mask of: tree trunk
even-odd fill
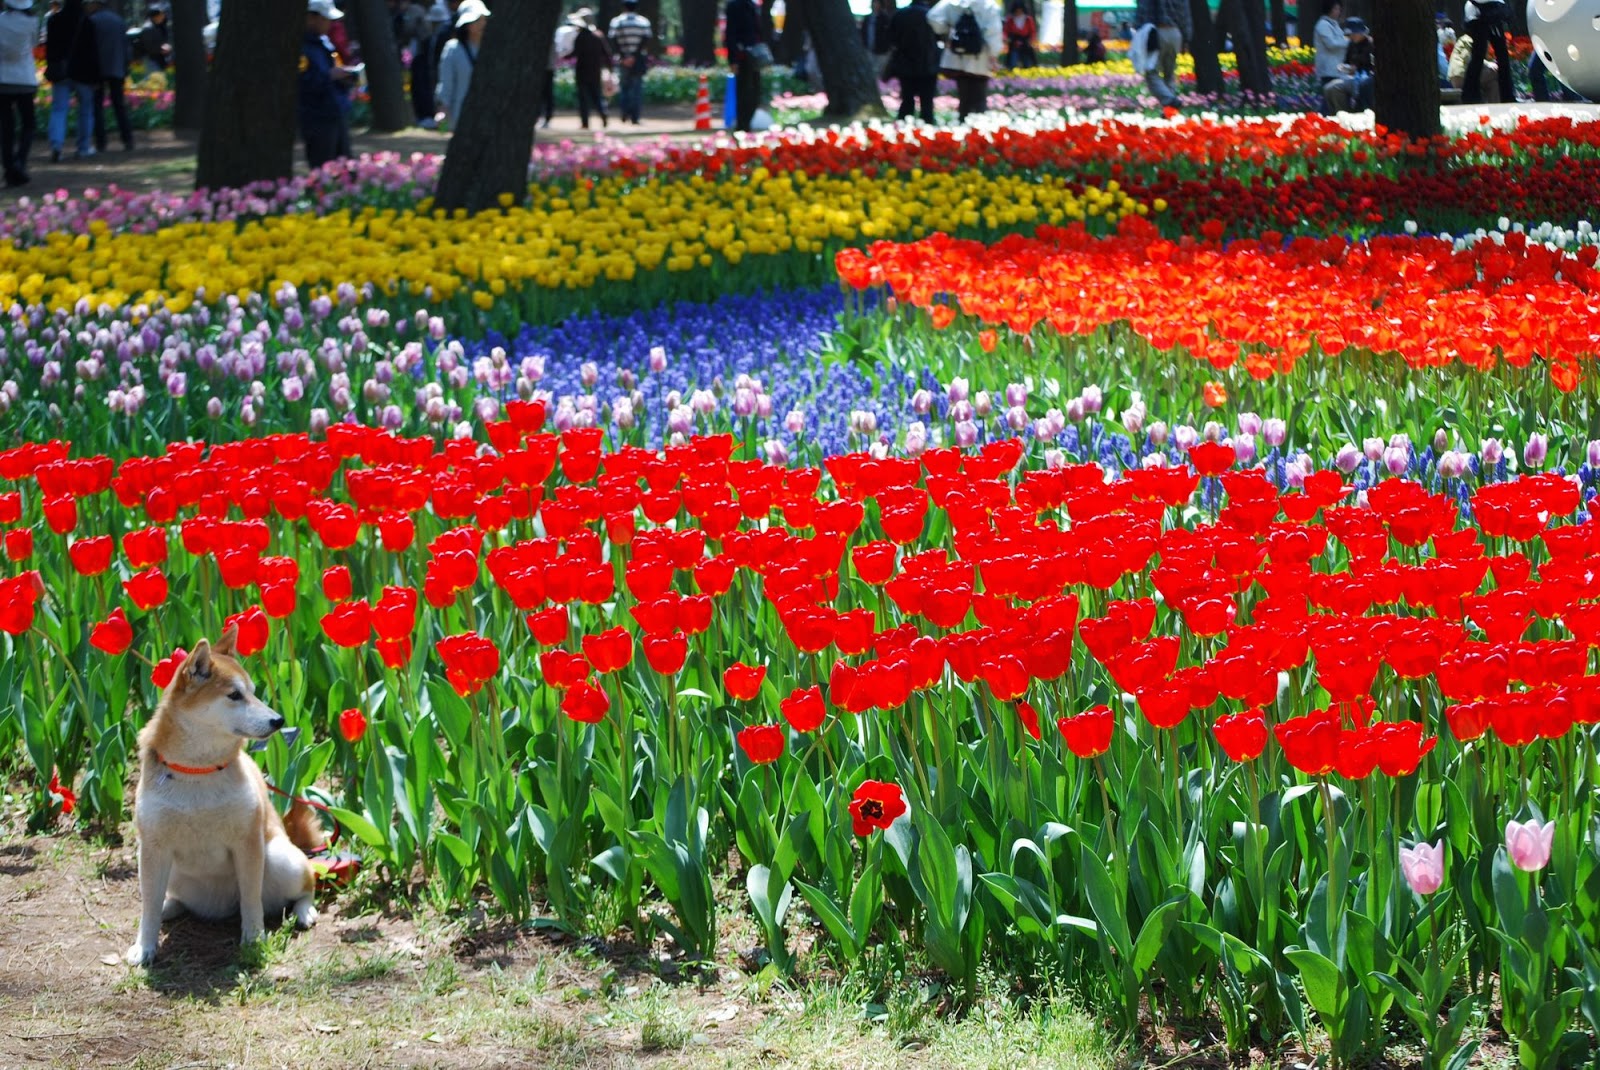
[[[1377,6],[1373,27],[1375,82],[1375,119],[1377,124],[1417,139],[1429,138],[1441,133],[1440,98],[1436,59],[1437,44],[1432,0],[1386,0]]]
[[[439,181],[436,204],[443,209],[463,208],[473,213],[497,206],[506,194],[517,204],[527,199],[528,172],[544,76],[554,35],[561,13],[561,0],[522,0],[498,5],[488,24],[463,106],[460,124],[450,141]]]
[[[362,60],[366,66],[371,112],[371,129],[380,132],[396,132],[409,128],[414,118],[411,103],[407,96],[398,47],[394,40],[392,23],[385,0],[348,0],[347,8],[353,31],[360,44]]]
[[[718,0],[681,0],[683,62],[684,66],[705,67],[713,66],[717,63],[716,51],[718,44],[716,40],[716,30],[719,13]],[[788,18],[794,18],[792,10]]]
[[[1297,8],[1297,33],[1301,47],[1312,47],[1315,27],[1317,22],[1322,17],[1322,0],[1299,0]]]
[[[1203,95],[1220,96],[1224,91],[1224,83],[1219,58],[1221,31],[1213,25],[1207,0],[1190,0],[1191,16],[1194,27],[1194,40],[1188,43],[1194,62],[1197,92]]]
[[[1287,15],[1285,0],[1271,0],[1271,23],[1273,40],[1280,49],[1289,47],[1287,24]]]
[[[256,181],[286,179],[292,175],[297,121],[296,92],[308,0],[255,0],[249,3],[231,3],[219,26],[214,67],[210,76],[196,169],[196,188],[240,187]]]
[[[828,99],[824,118],[850,120],[863,116],[880,117],[886,113],[881,100],[873,60],[861,38],[859,28],[846,0],[795,0],[796,6],[804,6],[819,70]]]
[[[174,127],[177,131],[200,132],[204,113],[208,66],[204,37],[206,18],[205,0],[173,0],[170,18],[173,49]]]
[[[1077,0],[1063,0],[1063,38],[1060,62],[1063,66],[1077,64],[1080,60]]]
[[[1237,0],[1233,5],[1232,32],[1234,41],[1236,62],[1241,90],[1261,98],[1271,98],[1273,91],[1270,70],[1266,55],[1265,14],[1260,0]]]

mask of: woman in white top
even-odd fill
[[[482,0],[465,0],[458,10],[455,24],[460,35],[446,43],[440,57],[440,70],[436,98],[452,131],[457,129],[490,12]]]
[[[965,120],[969,115],[986,111],[987,85],[1003,48],[1002,15],[994,0],[940,0],[928,11],[927,22],[935,34],[945,39],[941,70],[956,80],[959,118]],[[976,25],[976,35],[969,32],[973,21]],[[969,13],[972,17],[972,22],[962,22]]]
[[[5,0],[0,15],[0,157],[3,161],[4,180],[7,187],[18,187],[28,182],[27,159],[36,128],[34,101],[37,90],[37,77],[33,49],[38,37],[38,22],[29,11],[31,0]]]

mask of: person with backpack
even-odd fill
[[[490,13],[483,0],[465,0],[456,11],[455,27],[459,35],[447,41],[441,53],[439,68],[439,81],[434,94],[439,108],[443,111],[449,129],[454,132],[458,127]]]
[[[933,0],[914,0],[895,13],[887,35],[892,48],[886,74],[898,79],[901,99],[897,118],[908,119],[919,107],[922,120],[930,124],[934,122],[934,100],[941,60],[941,51],[938,38],[928,23],[928,13]]]
[[[1002,21],[1000,10],[992,0],[939,0],[926,15],[928,24],[935,34],[946,40],[940,69],[956,81],[959,119],[965,121],[970,115],[986,112],[988,83],[1003,46]]]

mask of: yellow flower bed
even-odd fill
[[[1004,73],[1006,79],[1039,80],[1104,75],[1135,75],[1131,61],[1124,56],[1108,59],[1102,63],[1065,66],[1021,68]],[[1313,48],[1305,47],[1283,49],[1268,47],[1268,60],[1270,65],[1297,64],[1311,65],[1314,58]],[[1177,72],[1181,75],[1192,75],[1194,70],[1193,54],[1185,52],[1177,57]],[[1236,59],[1234,53],[1222,53],[1219,57],[1222,68],[1228,71],[1236,67]]]
[[[199,294],[209,303],[229,294],[273,293],[285,282],[312,296],[342,284],[372,284],[388,296],[429,292],[436,303],[469,289],[477,307],[487,310],[509,289],[586,289],[600,280],[624,281],[660,269],[676,273],[786,254],[819,254],[844,242],[922,236],[932,231],[993,230],[1097,218],[1112,223],[1126,214],[1149,212],[1115,186],[1077,193],[1058,180],[1027,176],[912,172],[903,176],[768,174],[760,168],[745,180],[717,181],[696,176],[643,181],[609,177],[588,187],[535,189],[529,206],[468,217],[420,207],[419,212],[369,209],[350,214],[277,216],[246,223],[189,223],[148,234],[112,234],[99,222],[85,235],[54,235],[40,247],[0,249],[0,302],[42,302],[53,308],[162,300],[181,311]]]

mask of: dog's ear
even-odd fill
[[[181,673],[184,679],[196,682],[203,682],[210,679],[214,670],[211,646],[207,640],[202,638],[188,655],[181,667]]]
[[[229,625],[213,649],[214,653],[231,657],[237,657],[236,646],[239,628],[237,622]]]

